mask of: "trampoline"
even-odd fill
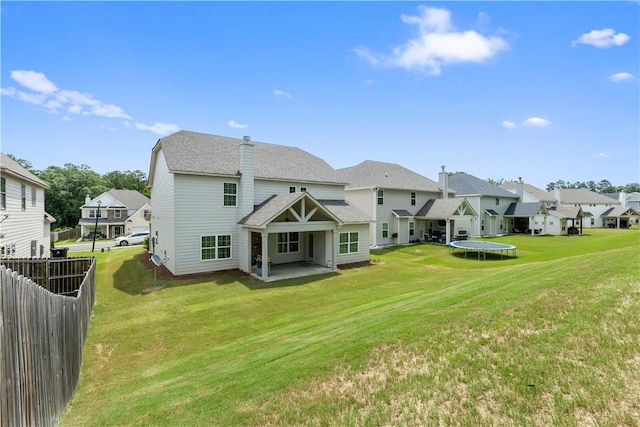
[[[478,260],[486,260],[486,252],[495,253],[500,253],[500,258],[503,259],[504,253],[506,251],[509,257],[509,251],[513,251],[512,256],[516,255],[516,246],[500,243],[471,240],[465,240],[463,241],[453,241],[449,244],[450,248],[450,253],[455,254],[457,249],[464,251],[465,258],[467,258],[467,252],[477,252]]]

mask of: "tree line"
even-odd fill
[[[85,199],[88,194],[91,199],[111,189],[121,189],[136,190],[148,197],[150,196],[150,191],[147,185],[147,177],[145,173],[139,170],[131,171],[114,171],[101,175],[93,170],[87,165],[83,164],[78,166],[70,163],[64,165],[64,167],[50,166],[43,170],[35,170],[30,162],[23,159],[19,159],[10,154],[6,155],[12,159],[39,178],[48,184],[50,188],[45,190],[45,211],[57,219],[52,225],[54,229],[60,229],[75,228],[78,224],[81,214],[80,207],[85,204]]]
[[[49,184],[50,188],[45,191],[45,210],[55,218],[54,229],[76,228],[81,214],[80,208],[85,202],[86,194],[93,198],[111,189],[123,189],[136,190],[150,198],[150,191],[147,185],[147,177],[145,173],[139,170],[131,171],[114,171],[101,175],[94,171],[87,165],[64,164],[64,167],[50,166],[41,171],[35,170],[30,162],[17,158],[10,154],[6,155],[12,159],[39,178]],[[640,183],[633,183],[621,186],[615,186],[605,179],[600,181],[572,182],[561,180],[549,183],[546,187],[545,191],[552,191],[556,189],[586,189],[597,193],[640,192]],[[490,178],[486,180],[494,185],[501,185],[508,181],[504,179],[496,180]]]

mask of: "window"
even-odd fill
[[[411,192],[411,196],[410,198],[412,207],[413,206],[417,205],[416,204],[416,194],[415,192]]]
[[[121,218],[121,210],[115,210],[114,213],[114,218]]]
[[[201,236],[201,260],[230,259],[231,257],[231,235],[211,235],[207,236]]]
[[[26,210],[26,188],[25,184],[21,184],[21,208],[23,211]]]
[[[385,222],[383,222],[382,225],[382,236],[383,238],[387,238],[389,235],[389,223]]]
[[[290,194],[291,193],[295,193],[296,191],[296,190],[295,186],[291,186],[289,189]]]
[[[384,199],[384,190],[382,189],[378,189],[377,192],[377,204],[379,205],[383,205]]]
[[[223,183],[223,192],[224,206],[237,206],[237,183]]]
[[[2,177],[1,179],[0,177],[0,208],[2,209],[6,209],[6,178]]]
[[[502,217],[499,221],[500,230],[504,229],[503,228],[503,221]]]
[[[339,237],[340,241],[339,246],[339,254],[359,253],[359,242],[358,244],[359,236],[359,232],[343,232],[345,233],[340,233]]]
[[[495,204],[497,207],[500,203],[500,199],[499,198],[495,198]]]
[[[35,186],[31,186],[31,206],[36,206],[36,190]]]
[[[96,214],[98,218],[100,218],[101,216],[101,215],[100,211],[95,209],[91,209],[89,212],[89,217],[92,218],[96,218]]]
[[[299,232],[291,232],[289,233],[278,233],[277,240],[277,253],[290,253],[299,251]]]
[[[409,224],[409,235],[412,236],[415,234],[415,223],[414,221],[410,221]]]
[[[305,187],[301,187],[300,190],[302,192],[307,192],[307,188]]]
[[[481,230],[484,231],[485,229],[485,221],[483,218],[481,221]]]
[[[592,227],[593,226],[595,225],[595,218],[591,217],[590,223]]]

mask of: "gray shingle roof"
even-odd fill
[[[458,196],[463,195],[476,195],[496,197],[505,197],[518,199],[516,195],[508,191],[476,177],[472,175],[463,173],[456,173],[449,176],[449,187],[453,188],[457,193]]]
[[[551,202],[555,201],[554,195],[530,184],[524,183],[523,186],[523,190],[533,196],[537,199],[541,201],[547,202]],[[516,190],[518,184],[514,181],[505,182],[505,183],[499,186],[506,190]]]
[[[506,211],[505,210],[504,216],[534,216],[540,214],[547,214],[548,212],[543,203],[539,202],[515,203],[515,202],[510,204]]]
[[[239,174],[239,146],[244,140],[189,131],[180,131],[159,140],[154,151],[158,148],[162,148],[169,170],[173,173],[184,173],[210,175],[222,175],[233,176]],[[271,179],[306,182],[340,183],[335,170],[323,160],[299,148],[259,142],[253,142],[254,146],[255,178]]]
[[[39,178],[15,161],[5,154],[0,152],[0,170],[4,176],[4,174],[9,174],[26,181],[37,185],[45,189],[49,189],[50,188],[48,184]]]
[[[395,209],[391,212],[396,216],[401,218],[404,217],[412,217],[413,215],[412,213],[406,210],[402,209]]]
[[[619,207],[613,207],[602,213],[600,217],[618,217],[634,215],[640,215],[635,209],[628,207],[617,206]]]
[[[135,190],[114,189],[107,191],[107,195],[108,194],[123,204],[123,206],[129,209],[139,209],[145,205],[145,204],[150,205],[150,199],[145,196],[139,192]]]
[[[448,199],[431,199],[416,213],[415,217],[422,217],[428,219],[444,219],[449,218],[456,213],[461,204],[465,203],[465,199],[459,198],[450,198]]]
[[[586,189],[560,189],[561,204],[604,204],[619,205],[620,202],[604,195],[599,194]]]
[[[318,200],[321,204],[340,219],[344,224],[353,223],[360,223],[373,222],[374,219],[346,201],[342,200]]]
[[[586,215],[579,206],[561,206],[554,209],[549,209],[549,214],[556,217],[561,218],[569,218],[573,219],[586,216]]]
[[[368,160],[366,160],[355,166],[339,169],[337,171],[342,181],[347,183],[347,189],[377,187],[385,189],[396,189],[435,192],[439,192],[438,183],[397,164]]]

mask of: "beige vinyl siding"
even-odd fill
[[[239,229],[238,225],[239,207],[224,206],[223,191],[224,182],[238,182],[238,179],[190,175],[175,175],[175,194],[176,226],[175,249],[179,256],[179,263],[176,267],[176,274],[190,274],[239,268]],[[231,259],[201,260],[201,236],[231,235]]]
[[[174,175],[168,170],[163,153],[161,150],[157,156],[157,161],[155,167],[155,173],[153,179],[153,186],[151,189],[151,214],[150,227],[152,236],[158,236],[158,243],[156,246],[156,254],[165,260],[167,268],[174,274],[177,274],[176,269],[177,258],[175,248],[175,226],[176,222],[175,211],[175,202]]]
[[[344,200],[343,186],[326,184],[312,183],[287,182],[283,181],[256,180],[255,183],[254,196],[256,206],[274,195],[285,194],[290,192],[290,187],[295,187],[296,192],[300,192],[302,187],[306,188],[308,193],[318,200]]]
[[[337,259],[337,265],[347,264],[357,262],[369,261],[369,225],[367,224],[345,224],[339,231],[336,236],[338,240]],[[350,233],[353,232],[357,232],[358,234],[359,249],[357,253],[340,254],[339,245],[340,233]]]
[[[1,232],[0,245],[5,247],[4,256],[21,257],[28,258],[32,256],[31,247],[32,241],[36,241],[36,248],[35,257],[40,257],[42,249],[42,257],[50,257],[50,238],[49,233],[50,227],[44,223],[44,189],[29,182],[20,181],[6,174],[6,208],[0,211],[1,215],[8,215],[1,224]],[[27,201],[24,211],[22,207],[22,185],[25,185],[25,192]],[[31,202],[32,188],[35,188],[35,207]],[[15,247],[15,251],[10,254],[6,253],[7,247]]]

